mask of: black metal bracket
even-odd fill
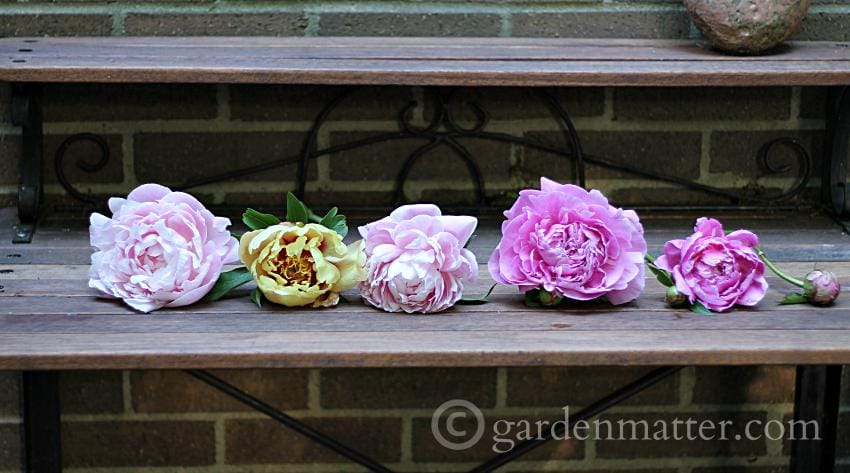
[[[59,387],[59,373],[54,371],[26,371],[22,372],[21,401],[23,424],[21,431],[23,451],[22,460],[22,471],[29,473],[59,473],[62,469],[61,436]]]
[[[787,188],[776,191],[766,191],[756,178],[742,189],[726,189],[712,186],[585,152],[571,117],[551,89],[533,89],[533,97],[549,110],[552,118],[560,127],[563,143],[555,145],[533,138],[488,130],[489,116],[481,104],[461,99],[456,89],[435,87],[423,89],[430,116],[423,125],[413,121],[413,110],[421,103],[411,102],[402,107],[396,117],[398,129],[322,148],[318,148],[318,135],[335,111],[361,88],[345,88],[317,114],[298,154],[183,183],[176,189],[185,190],[268,171],[292,164],[297,165],[295,193],[303,198],[307,188],[309,162],[320,157],[390,141],[417,140],[425,142],[404,159],[395,181],[392,204],[398,205],[407,201],[404,189],[415,165],[424,155],[441,147],[464,163],[475,192],[474,209],[500,209],[505,205],[494,201],[487,193],[484,178],[463,140],[470,138],[493,141],[519,146],[549,154],[555,159],[565,159],[571,162],[573,183],[585,186],[587,164],[675,185],[725,199],[733,206],[752,204],[771,206],[786,203],[801,194],[811,177],[812,161],[807,148],[793,138],[778,138],[765,143],[754,158],[758,160],[765,176],[793,176]],[[86,134],[70,136],[55,155],[57,179],[72,197],[88,204],[94,203],[95,199],[76,188],[65,177],[65,167],[70,165],[64,154],[70,145],[81,140],[96,141],[96,135]],[[101,158],[95,163],[76,163],[85,172],[96,172],[103,168],[108,160],[108,151],[101,146]],[[791,163],[781,162],[776,151],[783,147],[791,153]],[[465,107],[472,119],[461,120],[452,114]],[[827,179],[843,180],[841,172],[831,170]],[[843,114],[848,115],[850,108],[845,106]],[[850,132],[850,123],[845,128]]]
[[[841,365],[799,365],[797,369],[794,419],[798,422],[808,423],[813,421],[813,425],[805,426],[811,436],[811,428],[817,428],[820,439],[804,440],[801,432],[796,432],[798,440],[793,441],[791,473],[832,473],[835,469],[835,462],[837,442],[837,425],[839,414],[842,369]]]
[[[840,219],[850,218],[850,192],[847,181],[847,166],[850,159],[850,87],[841,87],[830,90],[828,102],[828,115],[826,139],[826,146],[827,160],[823,167],[822,181],[823,197],[824,202],[835,216]]]
[[[13,92],[11,104],[12,120],[13,124],[22,128],[22,150],[20,164],[20,183],[18,189],[18,211],[19,223],[14,230],[13,243],[30,243],[38,221],[43,193],[42,158],[43,144],[43,122],[41,100],[41,87],[37,84],[28,84],[21,86],[16,86]]]

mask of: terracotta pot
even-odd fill
[[[797,29],[805,16],[812,0],[685,0],[688,11],[695,24],[717,49],[738,54],[756,54],[770,50],[792,35]]]

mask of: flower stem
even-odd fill
[[[803,281],[792,277],[783,272],[777,268],[774,264],[759,247],[754,247],[756,253],[769,269],[782,279],[789,283],[801,288],[805,285]]]

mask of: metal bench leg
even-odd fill
[[[22,434],[23,456],[23,471],[27,473],[59,473],[62,469],[60,413],[59,392],[59,372],[45,371],[27,371],[22,373],[22,409],[23,423]]]
[[[20,165],[20,184],[18,190],[18,213],[20,222],[15,230],[13,243],[30,243],[38,218],[43,192],[42,162],[43,134],[43,119],[41,105],[41,89],[39,85],[34,84],[16,87],[12,99],[12,118],[13,124],[22,128],[22,151]]]
[[[847,186],[847,163],[850,158],[850,87],[843,87],[830,90],[826,144],[827,161],[823,167],[822,185],[824,202],[836,217],[845,219],[850,217],[850,197]]]
[[[809,426],[805,427],[806,432],[797,431],[792,446],[792,473],[832,473],[835,469],[837,434],[837,425],[839,409],[842,367],[837,365],[818,365],[814,366],[800,365],[797,369],[795,410],[794,415],[798,425],[802,422],[816,422],[820,440],[805,440],[804,437],[812,437],[813,428]]]

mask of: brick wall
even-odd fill
[[[698,36],[680,2],[672,0],[493,1],[391,2],[244,2],[233,0],[185,0],[173,2],[25,1],[0,0],[0,35],[417,35],[639,37],[689,38]],[[113,158],[103,171],[89,175],[69,165],[69,178],[85,192],[117,194],[139,183],[154,180],[177,184],[211,171],[227,171],[235,160],[248,165],[297,154],[308,125],[334,91],[330,88],[249,86],[127,86],[49,86],[46,95],[48,194],[54,201],[62,195],[51,169],[52,155],[63,138],[72,133],[97,132],[106,138]],[[789,183],[788,176],[754,180],[763,173],[755,158],[758,148],[773,137],[788,136],[800,139],[818,164],[822,151],[825,93],[822,89],[585,89],[560,91],[562,102],[575,119],[587,152],[724,188],[778,188]],[[403,160],[419,144],[409,140],[323,157],[310,166],[310,200],[318,204],[350,198],[364,204],[390,204],[390,189]],[[566,181],[570,176],[568,164],[527,149],[471,140],[466,142],[483,171],[491,199],[530,184],[543,172]],[[336,144],[374,132],[396,129],[396,114],[409,100],[424,99],[422,89],[400,89],[361,92],[330,117],[330,122],[319,137],[319,147]],[[491,112],[490,129],[542,139],[557,145],[563,142],[546,108],[523,90],[487,90],[469,92]],[[622,204],[655,204],[675,201],[684,204],[728,203],[722,199],[592,167],[589,182]],[[406,192],[412,199],[439,199],[443,204],[470,200],[470,186],[461,163],[443,149],[417,164]],[[292,188],[293,165],[265,175],[196,190],[205,199],[214,203],[258,201]],[[845,1],[817,0],[797,38],[850,40],[850,8]],[[20,130],[8,124],[8,86],[0,86],[0,195],[7,204],[15,193]],[[82,144],[70,151],[72,159],[94,159],[95,147]],[[818,178],[814,178],[806,198],[817,196]],[[421,108],[414,118],[428,118],[428,107]],[[203,168],[186,158],[204,156]],[[457,115],[469,118],[470,114],[458,106]]]
[[[39,35],[369,35],[655,37],[689,38],[697,35],[678,0],[545,0],[294,2],[218,0],[128,1],[0,0],[0,36]],[[100,194],[121,193],[143,181],[178,184],[207,173],[297,154],[310,122],[335,90],[330,88],[249,86],[64,86],[45,88],[47,189],[50,201],[65,201],[52,170],[52,155],[65,135],[91,131],[105,136],[113,158],[102,172],[90,175],[69,167],[69,178],[84,191]],[[432,409],[449,398],[468,398],[483,408],[487,418],[557,418],[564,403],[585,404],[606,390],[640,375],[641,370],[607,369],[379,370],[242,371],[222,373],[230,381],[405,471],[461,471],[487,456],[490,444],[460,454],[436,446],[428,427]],[[74,372],[62,376],[65,462],[69,470],[174,471],[184,466],[199,471],[357,471],[347,464],[176,372]],[[822,152],[825,90],[804,88],[763,88],[755,89],[560,89],[560,100],[573,116],[587,151],[725,188],[747,187],[760,172],[754,157],[759,146],[773,137],[798,137],[817,161]],[[599,441],[584,444],[558,443],[534,453],[510,471],[622,471],[698,473],[787,471],[788,447],[778,442],[652,444]],[[793,396],[792,368],[692,369],[613,412],[614,417],[652,419],[688,413],[698,417],[781,419],[791,412]],[[310,166],[308,191],[311,203],[348,202],[387,205],[394,177],[412,143],[382,145],[322,158]],[[422,89],[390,88],[362,91],[334,114],[318,139],[321,147],[396,128],[396,114],[406,103],[426,97]],[[569,180],[569,166],[536,152],[471,140],[466,142],[485,176],[493,198],[531,183],[541,174]],[[466,91],[491,112],[490,129],[561,143],[547,110],[519,89]],[[621,203],[725,203],[712,197],[591,167],[589,181]],[[470,199],[470,188],[457,161],[436,152],[417,166],[407,190],[409,197],[449,202]],[[292,167],[195,191],[209,203],[278,202],[280,192],[292,188]],[[0,374],[0,471],[16,471],[19,457],[16,373]],[[20,130],[9,124],[9,86],[0,86],[0,202],[11,203],[17,182]],[[816,0],[798,39],[850,40],[850,8],[844,0]],[[850,471],[850,401],[844,400],[842,455],[843,473]],[[82,145],[69,151],[72,159],[93,160],[94,148]],[[413,118],[421,122],[429,116],[428,106],[416,110]],[[769,188],[786,181],[769,178],[758,183]],[[469,111],[459,107],[457,116],[469,120]],[[817,195],[818,180],[813,179],[809,195]]]

